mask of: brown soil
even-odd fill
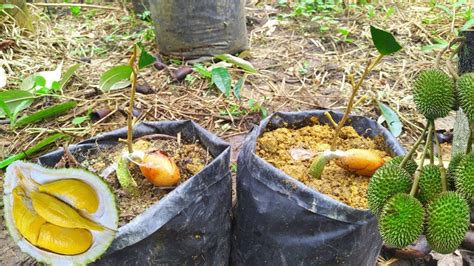
[[[333,160],[326,166],[320,179],[311,178],[308,173],[308,169],[311,163],[312,158],[294,159],[290,151],[296,149],[305,150],[314,154],[329,149],[334,130],[329,125],[313,125],[297,129],[279,128],[273,131],[266,132],[258,139],[257,146],[257,154],[268,162],[272,164],[294,178],[302,182],[312,188],[346,204],[355,208],[367,209],[367,190],[369,178],[350,173],[336,165]],[[338,144],[338,149],[345,150],[353,148],[370,149],[378,151],[383,158],[388,159],[391,157],[384,151],[383,139],[381,136],[374,139],[366,138],[361,136],[351,127],[343,127]]]
[[[111,186],[116,195],[120,211],[119,218],[119,226],[123,226],[150,206],[158,201],[171,191],[175,187],[165,188],[160,188],[155,186],[143,177],[138,166],[131,164],[130,172],[138,186],[138,195],[133,196],[129,193],[120,187],[114,169],[115,160],[127,146],[124,143],[111,148],[107,149],[101,149],[97,152],[85,155],[88,159],[82,162],[80,166],[101,175]],[[139,140],[134,145],[136,149],[139,148],[148,151],[154,151],[158,150],[164,152],[176,162],[180,171],[181,177],[179,185],[202,170],[208,162],[212,159],[210,154],[198,143],[183,144],[174,139],[157,139],[153,140]]]

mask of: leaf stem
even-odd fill
[[[412,187],[410,193],[411,196],[415,196],[415,195],[417,191],[420,178],[422,170],[423,170],[424,160],[426,155],[429,148],[429,143],[432,142],[432,134],[430,134],[433,128],[432,124],[428,122],[428,132],[425,145],[421,156],[421,160],[416,170],[414,175],[414,179]]]
[[[429,126],[430,125],[426,124],[421,134],[409,152],[407,153],[402,161],[399,166],[400,168],[404,168],[409,160],[411,159],[414,153],[425,137],[427,130]]]
[[[129,64],[132,70],[132,72],[130,76],[131,84],[131,91],[130,96],[129,109],[127,115],[127,125],[128,129],[127,134],[127,144],[129,154],[133,153],[132,137],[133,135],[133,108],[136,89],[137,71],[138,73],[137,67],[135,62],[137,57],[138,49],[137,50],[137,45],[134,45],[134,48],[133,53],[130,59]]]
[[[348,118],[353,106],[355,97],[362,84],[363,81],[378,63],[380,62],[384,55],[383,54],[379,54],[375,59],[373,62],[369,62],[366,67],[359,81],[354,85],[351,81],[352,88],[352,92],[346,109],[344,114],[342,118],[339,122],[335,130],[333,138],[331,144],[331,151],[335,151],[337,147],[337,141],[341,130]]]

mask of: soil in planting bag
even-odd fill
[[[230,156],[230,146],[192,121],[166,121],[164,122],[144,122],[136,125],[134,129],[134,138],[152,134],[163,134],[175,136],[180,132],[182,139],[190,141],[198,140],[215,158],[200,172],[180,185],[129,223],[119,228],[117,235],[111,246],[101,259],[95,262],[96,265],[159,265],[163,264],[180,265],[228,265],[230,250],[230,239],[231,177],[229,168]],[[75,155],[117,145],[119,138],[125,139],[127,132],[126,127],[79,143],[70,147],[71,152]],[[59,161],[63,154],[62,149],[40,157],[39,162],[44,165],[53,166]],[[77,157],[79,162],[88,158]]]
[[[231,265],[374,265],[382,245],[382,241],[378,231],[376,218],[367,210],[355,209],[312,189],[273,166],[256,155],[256,140],[263,132],[282,127],[298,128],[314,124],[310,119],[316,116],[322,124],[330,124],[324,114],[325,110],[291,113],[276,113],[264,120],[250,132],[245,141],[238,158],[237,189],[237,203],[234,209],[234,214],[231,259]],[[392,135],[384,128],[372,120],[358,116],[351,116],[351,124],[360,135],[373,137],[383,135],[388,150],[395,155],[402,155],[405,151]],[[335,121],[339,121],[343,114],[330,112]]]
[[[186,58],[196,58],[204,56],[227,53],[235,53],[247,49],[248,47],[245,12],[244,8],[245,0],[195,0],[191,1],[187,0],[156,0],[149,2],[151,14],[154,21],[157,43],[160,53],[170,55]]]

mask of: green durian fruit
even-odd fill
[[[413,176],[417,168],[417,166],[416,162],[412,159],[411,159],[409,160],[408,160],[404,168],[411,176]],[[386,165],[394,165],[399,166],[402,161],[403,161],[404,157],[405,156],[396,156],[386,163]]]
[[[423,168],[422,174],[421,172],[418,188],[419,188],[418,199],[424,204],[429,202],[438,196],[442,191],[441,177],[441,173],[439,167],[435,165],[428,165]]]
[[[464,157],[466,155],[462,154],[455,154],[451,159],[448,167],[446,172],[446,176],[447,180],[448,190],[454,191],[455,189],[456,171],[459,165],[459,164]]]
[[[382,208],[385,203],[389,198],[398,193],[408,192],[410,190],[412,182],[410,174],[405,170],[397,166],[393,165],[387,165],[378,169],[371,178],[369,182],[368,189],[368,206],[372,213],[378,215]]]
[[[460,161],[455,173],[456,178],[455,183],[456,191],[465,197],[468,201],[472,202],[474,199],[474,154],[470,154],[464,156],[461,161]]]
[[[446,254],[451,253],[457,249],[463,240],[469,226],[470,220],[470,210],[467,202],[462,196],[455,192],[450,191],[448,192],[444,192],[429,204],[427,211],[427,218],[426,235],[428,242],[432,249],[439,253]]]
[[[380,232],[385,243],[392,247],[402,248],[416,241],[422,232],[424,221],[424,210],[422,205],[416,198],[404,193],[398,193],[389,199],[383,208],[379,221]]]
[[[414,100],[418,110],[429,120],[433,120],[437,118],[444,117],[451,111],[455,101],[454,84],[453,80],[445,73],[436,69],[429,69],[421,72],[418,76],[415,81],[413,92]]]
[[[474,120],[474,73],[466,73],[461,76],[457,82],[457,91],[458,95],[459,103],[469,120]]]

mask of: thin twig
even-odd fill
[[[404,168],[407,163],[412,157],[414,153],[423,140],[426,134],[426,133],[429,126],[428,123],[423,129],[422,133],[421,134],[411,149],[405,156],[401,163],[400,164],[400,168]]]
[[[427,153],[429,147],[429,143],[432,142],[432,134],[427,134],[426,142],[421,156],[421,160],[419,165],[416,170],[412,187],[410,193],[411,196],[415,196],[415,195],[417,191],[420,178],[424,163],[424,159]],[[429,123],[427,133],[431,132],[433,128],[431,123]]]
[[[50,7],[74,7],[89,8],[104,9],[109,10],[113,10],[120,11],[121,9],[119,8],[107,6],[103,6],[90,4],[82,4],[76,3],[78,4],[72,3],[36,3],[32,4],[35,6]]]

